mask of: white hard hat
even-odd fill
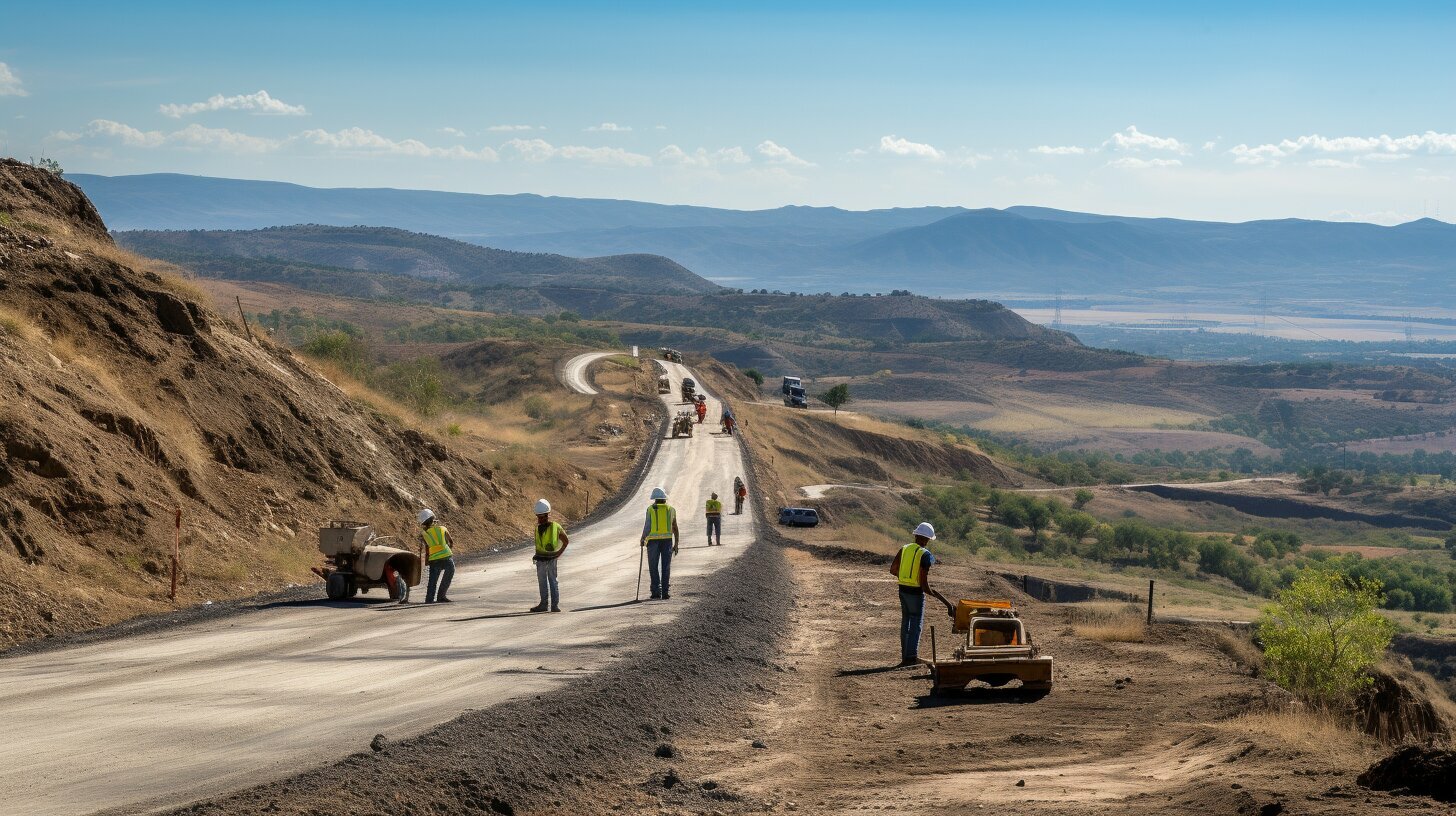
[[[659,500],[666,500],[668,497],[666,491],[661,487],[655,487],[651,493],[651,497],[654,501]]]
[[[535,504],[535,513],[539,515],[551,512],[551,507],[550,502],[543,498],[538,500]]]
[[[914,531],[914,536],[922,536],[930,540],[936,540],[936,535],[933,526],[927,522],[921,522]]]
[[[418,514],[418,522],[422,524],[434,518],[434,514],[432,510],[428,509],[422,509]]]

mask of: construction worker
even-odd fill
[[[714,536],[716,531],[717,543],[721,547],[722,514],[723,504],[718,498],[718,494],[714,491],[707,501],[705,511],[707,527],[708,546],[714,546]]]
[[[669,586],[671,556],[677,554],[680,535],[674,508],[667,504],[667,495],[663,487],[655,487],[650,495],[654,503],[647,509],[641,541],[642,546],[646,547],[650,578],[650,596],[654,599],[670,599]]]
[[[455,569],[452,546],[453,541],[446,527],[439,524],[433,511],[427,508],[421,510],[417,516],[422,528],[421,554],[428,566],[427,604],[436,602],[449,603],[448,592]]]
[[[698,424],[703,424],[707,411],[706,397],[698,394],[695,408]]]
[[[735,477],[734,484],[734,490],[735,514],[742,514],[743,510],[743,505],[747,495],[746,486],[741,477]]]
[[[550,520],[551,505],[544,497],[535,503],[537,522],[533,560],[536,568],[540,598],[539,604],[528,611],[533,612],[559,612],[559,589],[557,579],[557,562],[569,543],[569,537],[560,524]]]
[[[727,435],[733,435],[736,425],[736,418],[732,410],[725,403],[720,419],[720,424]]]
[[[890,571],[897,576],[902,619],[901,624],[901,656],[900,667],[918,664],[918,646],[921,635],[926,594],[933,594],[944,602],[944,597],[931,588],[928,582],[928,574],[935,560],[926,545],[937,538],[933,526],[927,522],[921,522],[914,531],[914,541],[901,548],[892,561]]]

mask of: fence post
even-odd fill
[[[171,566],[171,577],[170,600],[175,602],[177,594],[180,563],[180,531],[182,511],[179,505],[175,511],[174,544],[172,551]]]
[[[1155,581],[1150,578],[1147,602],[1147,612],[1146,619],[1147,623],[1151,624],[1153,620],[1153,600]]]
[[[256,343],[256,341],[251,334],[251,331],[244,311],[240,300],[240,296],[235,295],[235,298],[245,332],[250,342]]]

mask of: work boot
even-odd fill
[[[453,601],[447,597],[441,597],[437,598],[437,603],[448,603]]]
[[[650,599],[661,599],[662,595],[659,593],[653,593],[650,595]]]
[[[670,599],[670,595],[668,592],[664,591],[662,594],[661,599],[666,600]]]
[[[529,609],[528,612],[537,613],[546,612],[548,608],[546,603],[543,602]]]
[[[558,613],[562,611],[560,607],[558,606],[553,606],[550,610],[550,612],[554,613]]]

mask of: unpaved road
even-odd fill
[[[617,355],[621,352],[589,352],[570,358],[563,366],[561,372],[561,379],[564,385],[572,390],[582,394],[593,395],[598,393],[597,389],[592,385],[587,375],[589,366],[598,360]]]
[[[0,720],[6,723],[0,749],[0,812],[42,816],[97,812],[145,812],[298,772],[365,748],[376,732],[396,738],[424,731],[463,712],[543,690],[606,665],[636,628],[663,624],[693,595],[694,578],[725,565],[751,543],[757,523],[752,515],[725,517],[722,549],[702,547],[701,507],[710,489],[725,494],[743,465],[736,440],[704,431],[690,439],[664,440],[647,472],[646,487],[665,485],[679,511],[685,546],[673,565],[674,601],[633,604],[645,495],[593,526],[575,531],[560,568],[564,614],[523,614],[538,599],[533,567],[525,550],[459,567],[448,605],[396,604],[374,601],[283,603],[234,617],[153,634],[0,660]],[[502,511],[530,515],[531,496]],[[674,380],[691,373],[680,365],[662,363]]]

